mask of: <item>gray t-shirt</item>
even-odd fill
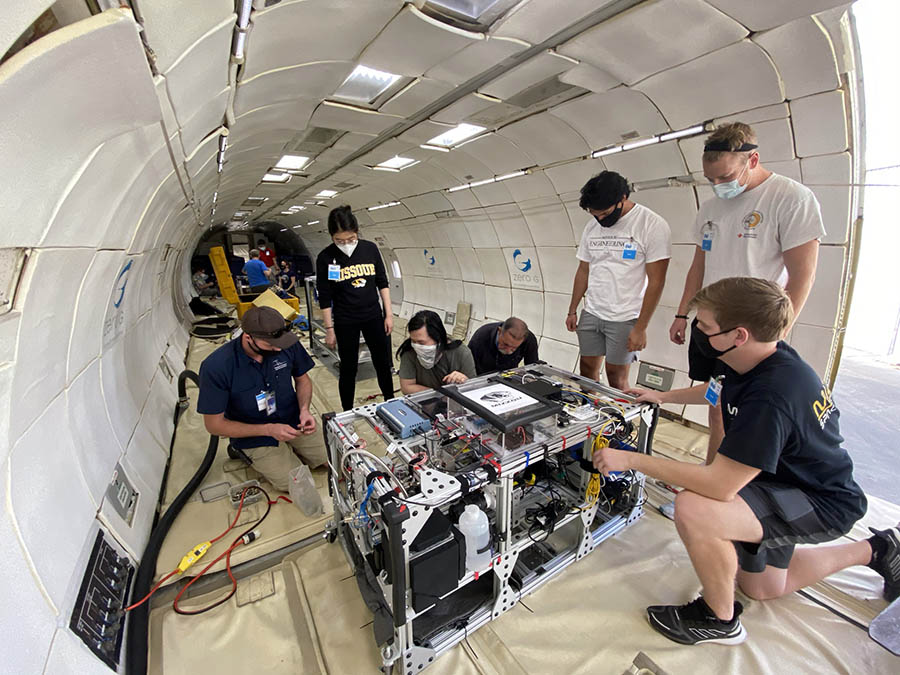
[[[456,348],[442,352],[440,358],[431,369],[425,369],[419,361],[413,349],[407,351],[400,357],[400,366],[398,375],[400,379],[414,379],[417,384],[431,388],[442,386],[444,377],[454,371],[458,371],[470,378],[476,377],[474,359],[468,346],[461,344]]]

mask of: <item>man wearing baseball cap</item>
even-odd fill
[[[269,307],[253,307],[244,314],[242,321],[243,333],[209,355],[201,365],[198,412],[203,414],[206,429],[212,434],[230,437],[231,447],[250,458],[253,467],[278,490],[287,491],[290,472],[300,465],[295,449],[311,468],[326,463],[326,453],[323,440],[316,432],[316,421],[309,409],[313,385],[307,373],[315,365],[279,312]]]

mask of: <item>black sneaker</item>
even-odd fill
[[[870,539],[881,539],[884,545],[879,555],[873,557],[869,567],[880,574],[884,579],[884,596],[890,603],[900,596],[900,525],[886,530],[879,530],[869,527],[874,536]]]
[[[701,596],[689,603],[681,606],[651,606],[647,608],[649,622],[653,628],[671,640],[682,644],[715,643],[733,645],[741,644],[746,638],[746,632],[739,619],[743,606],[738,602],[734,602],[734,615],[730,621],[723,621],[717,618]]]

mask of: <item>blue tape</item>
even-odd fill
[[[525,468],[528,468],[530,461],[530,454],[527,450],[523,453],[525,454],[526,462]]]

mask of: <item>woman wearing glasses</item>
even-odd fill
[[[354,407],[355,384],[358,364],[359,338],[361,332],[368,347],[377,376],[379,387],[385,400],[393,398],[393,386],[390,337],[393,326],[390,296],[386,271],[377,246],[372,242],[359,239],[358,223],[349,206],[340,206],[331,211],[328,218],[328,227],[333,243],[319,253],[316,263],[318,296],[326,330],[326,344],[331,348],[337,345],[340,362],[339,389],[341,401],[344,411]]]

